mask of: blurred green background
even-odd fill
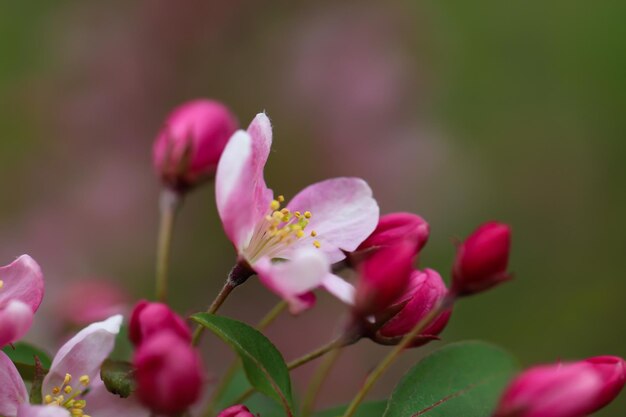
[[[230,105],[245,126],[258,111],[267,111],[274,124],[274,147],[266,174],[271,187],[288,196],[313,181],[337,175],[363,176],[372,186],[383,211],[417,211],[431,223],[432,235],[421,262],[447,275],[453,258],[452,238],[466,236],[478,223],[495,218],[514,225],[513,282],[460,303],[444,336],[444,342],[478,338],[498,343],[515,353],[525,365],[604,354],[626,355],[624,254],[626,219],[626,25],[626,3],[622,1],[331,1],[136,1],[104,2],[57,1],[3,2],[0,8],[0,186],[4,195],[0,208],[0,255],[4,264],[25,251],[42,263],[47,281],[47,297],[30,340],[53,340],[54,308],[68,287],[84,277],[105,277],[122,284],[135,297],[151,297],[159,188],[150,164],[151,143],[169,109],[187,99],[203,96],[219,99]],[[216,215],[211,185],[189,196],[176,235],[173,260],[174,304],[180,312],[197,311],[209,303],[235,258]],[[297,319],[284,317],[268,333],[290,358],[324,342],[338,325],[343,306],[323,295],[317,308]],[[327,405],[347,401],[385,349],[363,341],[344,357],[321,401]],[[261,317],[277,300],[253,280],[228,301],[224,312],[252,322]],[[404,369],[424,352],[411,352],[378,387],[374,396],[385,396]],[[226,349],[212,340],[206,365],[216,377],[223,368]],[[598,416],[623,416],[626,411],[626,394]],[[314,365],[295,373],[298,386],[305,385]]]

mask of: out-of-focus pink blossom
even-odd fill
[[[355,310],[358,315],[368,315],[380,313],[388,307],[405,292],[410,279],[414,257],[414,244],[408,240],[399,244],[381,249],[370,256],[358,266],[359,278],[356,289]]]
[[[390,308],[404,304],[400,311],[383,326],[378,331],[380,336],[393,340],[401,338],[410,331],[434,308],[447,296],[448,290],[439,273],[431,269],[427,269],[423,271],[413,271],[406,291]],[[453,311],[447,310],[434,319],[421,333],[412,344],[412,346],[420,346],[435,338],[446,326]]]
[[[511,278],[507,271],[511,241],[511,230],[508,225],[496,222],[489,222],[482,225],[474,232],[459,246],[454,265],[452,291],[455,295],[468,295],[484,291]]]
[[[29,255],[23,255],[10,264],[0,268],[0,347],[18,340],[24,336],[30,328],[34,315],[41,303],[44,292],[43,274],[38,264]]]
[[[327,265],[345,259],[344,251],[354,251],[374,230],[378,221],[379,209],[366,182],[357,178],[336,178],[314,184],[302,190],[283,208],[284,197],[278,196],[274,199],[273,191],[266,186],[263,171],[268,158],[272,141],[272,127],[266,114],[258,114],[246,131],[237,131],[227,145],[218,166],[216,177],[216,198],[218,211],[227,235],[237,250],[240,263],[244,263],[254,270],[261,264],[264,283],[273,291],[293,304],[292,311],[300,311],[307,306],[299,302],[313,288],[322,286],[341,299],[351,298],[350,286],[342,282],[341,278],[328,273],[328,268],[316,268],[316,276],[307,275],[306,283],[293,284],[301,278],[298,272],[286,278],[275,260],[290,262],[294,258],[302,259],[299,254],[313,248],[322,254]],[[304,291],[298,294],[295,289]]]
[[[110,281],[95,279],[86,279],[67,284],[65,288],[58,298],[57,312],[64,321],[73,325],[77,325],[82,326],[94,322],[102,320],[117,314],[126,314],[128,307],[129,297],[124,289]]]
[[[227,142],[238,126],[235,118],[228,108],[217,101],[202,99],[198,99],[184,103],[172,111],[166,120],[164,126],[158,135],[153,148],[153,161],[155,168],[165,185],[177,191],[183,191],[214,175],[221,155]]]
[[[224,410],[216,417],[255,417],[249,410],[246,406],[242,405],[235,405]]]
[[[618,381],[623,378],[623,363],[619,362],[621,358],[600,357],[574,363],[537,366],[526,371],[513,380],[505,391],[493,417],[583,417],[593,413],[602,408],[615,398],[624,385]]]
[[[377,227],[374,231],[359,247],[357,251],[380,248],[395,245],[401,241],[408,240],[415,243],[415,255],[419,252],[427,242],[429,236],[430,228],[427,222],[421,217],[415,214],[402,212],[392,213],[380,217]]]
[[[586,359],[585,362],[591,364],[601,376],[603,383],[603,388],[597,401],[596,405],[600,408],[610,403],[619,393],[623,388],[626,382],[626,362],[622,358],[614,356],[600,356]]]
[[[166,304],[157,302],[150,302],[143,300],[136,304],[132,312],[129,327],[129,338],[135,346],[139,346],[146,340],[163,331],[170,331],[188,343],[191,341],[191,332],[185,321],[167,306]]]
[[[148,417],[149,413],[134,400],[134,396],[122,399],[107,391],[100,377],[100,369],[103,362],[111,353],[122,322],[122,316],[117,315],[101,322],[94,323],[83,329],[59,349],[53,360],[49,371],[43,380],[42,391],[45,405],[30,405],[26,387],[13,363],[4,353],[0,352],[0,415],[7,417],[68,417],[78,415],[123,415],[127,417]],[[84,403],[79,408],[67,401],[67,392],[77,395],[83,394]],[[123,414],[116,413],[123,410]]]
[[[186,410],[200,398],[204,377],[201,360],[198,353],[187,340],[183,339],[177,334],[167,329],[151,336],[144,341],[135,352],[133,362],[136,369],[137,394],[142,403],[156,413],[171,415],[175,415]]]

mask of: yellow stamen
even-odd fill
[[[72,387],[70,386],[66,386],[63,391],[67,394],[70,394],[72,391]]]
[[[270,204],[270,208],[273,210],[278,210],[280,207],[280,202],[277,200],[272,200],[272,202]]]
[[[53,386],[52,392],[54,395],[58,395],[60,392],[61,391],[60,388],[55,386],[54,388]]]
[[[310,219],[312,217],[312,213],[310,211],[306,211],[304,214],[305,218]]]
[[[296,235],[298,238],[302,238],[305,234],[304,231],[300,230],[299,229],[296,233]]]
[[[90,382],[90,380],[89,376],[85,375],[84,375],[79,378],[79,382],[84,386],[88,386]]]
[[[316,237],[317,236],[317,232],[314,230],[313,229],[310,233],[311,238],[312,237]]]
[[[44,398],[44,403],[46,404],[50,404],[53,400],[52,396],[50,395],[46,395]]]
[[[283,195],[279,195],[277,198],[278,202],[283,203],[285,201],[285,197]]]
[[[71,383],[72,376],[70,374],[66,373],[66,376],[65,374],[63,385],[65,385],[69,383],[70,381]]]
[[[321,247],[321,243],[319,241],[316,240],[313,242],[313,246],[318,249]]]
[[[2,280],[0,280],[0,289],[2,289],[4,285],[4,281]]]

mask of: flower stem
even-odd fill
[[[324,359],[315,373],[307,389],[303,402],[301,414],[301,417],[309,417],[313,411],[315,406],[315,403],[323,385],[340,355],[342,349],[334,348]]]
[[[204,417],[209,417],[213,414],[218,402],[221,398],[240,367],[242,363],[238,360],[235,359],[222,378],[219,384],[216,388],[203,415]],[[286,301],[280,301],[261,319],[256,327],[260,331],[264,330],[287,308],[288,304]]]
[[[352,417],[367,394],[378,380],[398,358],[402,352],[410,345],[414,338],[420,334],[431,322],[452,305],[455,297],[449,296],[445,298],[422,319],[410,332],[405,335],[398,345],[395,346],[370,374],[362,387],[356,395],[343,415],[343,417]]]
[[[216,313],[231,293],[236,287],[230,280],[227,280],[218,294],[211,304],[206,313],[214,314]],[[192,342],[192,346],[198,346],[204,331],[204,326],[198,325],[193,335]]]
[[[177,214],[182,203],[181,195],[176,192],[166,188],[161,192],[160,201],[160,222],[157,249],[156,272],[156,299],[164,303],[167,299],[168,281],[168,273],[170,260],[171,246],[174,225]]]

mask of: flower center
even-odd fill
[[[306,229],[312,216],[310,210],[303,213],[299,211],[292,212],[286,208],[281,208],[282,203],[286,200],[280,195],[269,204],[268,213],[257,225],[249,243],[243,251],[247,260],[252,264],[259,259],[266,256],[272,258],[280,257],[282,251],[288,246],[294,242],[303,239],[312,239],[312,245],[318,249],[322,246],[319,241],[314,239],[317,235],[316,230],[306,231]]]
[[[72,375],[66,374],[62,385],[53,387],[52,392],[44,396],[44,405],[59,406],[67,409],[72,417],[91,417],[84,412],[87,402],[83,399],[78,399],[78,397],[86,393],[87,393],[90,382],[90,378],[86,375],[81,376],[78,381],[79,383],[85,389],[77,389],[72,387],[71,383],[72,379]]]

